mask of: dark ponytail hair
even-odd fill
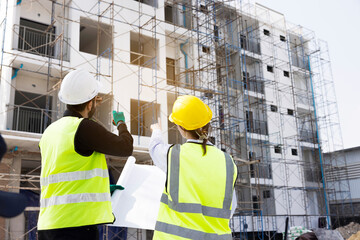
[[[192,136],[193,137],[203,141],[202,143],[203,155],[203,157],[206,153],[206,146],[207,144],[209,131],[210,123],[207,124],[201,128],[193,130],[186,130],[184,131],[188,131]]]
[[[207,148],[206,150],[207,139],[203,139],[202,145],[203,153],[203,157],[206,153]]]

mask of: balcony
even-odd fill
[[[246,36],[242,35],[240,37],[240,45],[242,49],[249,51],[253,53],[260,54],[260,43],[255,40],[249,40]]]
[[[251,164],[250,166],[251,178],[257,178],[272,179],[272,175],[271,164],[265,163],[260,163],[258,164]]]
[[[165,4],[164,10],[165,22],[181,27],[191,30],[192,28],[192,8],[191,6],[187,6],[187,4],[177,4],[171,3],[170,1]]]
[[[312,143],[316,144],[318,143],[317,138],[316,132],[315,131],[307,130],[302,130],[298,131],[300,132],[300,141]]]
[[[247,132],[259,134],[266,135],[268,135],[267,121],[253,120],[247,120]]]
[[[264,83],[263,81],[255,80],[256,78],[256,76],[252,76],[252,77],[245,79],[247,78],[243,77],[244,89],[250,91],[256,92],[259,93],[264,94]]]
[[[308,182],[315,182],[317,183],[322,181],[321,172],[319,168],[317,169],[318,168],[312,169],[306,168],[304,169],[304,173],[305,181]]]
[[[308,70],[309,68],[309,64],[307,56],[303,56],[303,55],[298,53],[294,51],[292,51],[291,54],[291,61],[292,65],[300,68]]]
[[[17,48],[14,44],[14,49],[20,51],[34,54],[55,59],[61,59],[65,61],[69,61],[69,45],[70,39],[65,37],[62,46],[62,52],[61,49],[61,36],[48,31],[45,31],[30,27],[21,25],[14,25],[15,38],[18,38]]]
[[[56,116],[57,111],[50,110],[46,111],[45,109],[37,108],[30,107],[17,105],[14,105],[9,107],[10,116],[12,116],[12,130],[19,131],[31,132],[36,133],[43,133],[45,124],[45,117],[48,116],[48,121],[46,125],[48,126],[56,119],[52,119],[52,116]]]

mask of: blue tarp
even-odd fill
[[[26,211],[24,212],[25,216],[25,232],[28,232],[28,240],[35,240],[37,239],[36,235],[37,231],[37,223],[39,211]],[[39,194],[35,192],[27,190],[20,190],[20,193],[24,194],[28,199],[28,207],[39,207]]]

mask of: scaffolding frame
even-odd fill
[[[326,217],[328,227],[338,225],[345,208],[352,208],[347,171],[341,176],[336,175],[336,169],[346,167],[332,75],[327,43],[317,39],[312,31],[286,21],[283,15],[262,5],[233,0],[165,0],[163,6],[154,1],[137,1],[137,9],[108,0],[99,0],[87,9],[82,9],[73,1],[51,1],[51,12],[42,4],[43,0],[34,0],[27,4],[37,3],[49,13],[51,23],[45,33],[58,21],[62,29],[53,40],[44,44],[49,46],[60,45],[60,59],[54,59],[51,52],[40,60],[42,68],[34,69],[14,65],[16,58],[33,58],[28,53],[39,51],[37,46],[24,51],[8,52],[4,50],[9,8],[17,8],[26,3],[14,6],[6,0],[5,17],[0,19],[3,30],[0,72],[5,68],[16,69],[14,79],[19,71],[46,77],[47,85],[46,100],[44,129],[48,122],[60,118],[64,105],[57,103],[57,114],[50,113],[50,94],[56,95],[62,79],[72,68],[65,64],[65,49],[80,55],[83,61],[73,67],[89,66],[99,81],[110,83],[110,88],[103,97],[103,103],[110,102],[115,109],[129,111],[130,123],[137,118],[138,144],[142,142],[142,134],[150,127],[143,123],[145,112],[151,111],[151,123],[157,122],[159,117],[168,117],[169,113],[158,109],[157,104],[164,103],[164,95],[174,97],[185,94],[191,94],[197,96],[207,103],[213,111],[211,140],[220,148],[233,156],[238,168],[239,176],[236,182],[236,192],[238,199],[238,207],[231,224],[235,239],[274,239],[285,227],[285,218],[289,217],[291,226],[300,225],[310,228],[319,217]],[[90,59],[72,46],[68,38],[70,23],[81,23],[69,17],[69,11],[81,13],[93,21],[97,29],[96,57]],[[38,166],[26,173],[0,173],[1,189],[18,191],[18,189],[39,191]],[[137,35],[138,46],[143,45],[142,38],[147,37],[153,40],[152,49],[154,55],[130,51],[115,47],[114,41],[124,36],[127,32],[118,34],[113,28],[117,25],[124,26]],[[136,75],[137,83],[137,115],[132,114],[115,92],[115,85]],[[173,84],[169,84],[159,51],[172,45],[176,46]],[[39,154],[13,149],[6,158],[27,158],[40,159]],[[111,39],[110,47],[100,52],[101,33],[108,34]],[[170,22],[159,17],[159,11],[171,5],[172,18]],[[120,175],[124,160],[120,164],[108,159],[109,167]],[[135,67],[128,59],[129,54],[137,54],[136,60],[148,59]],[[136,239],[143,239],[143,231],[137,230],[127,236]],[[114,66],[123,66],[128,72],[123,76],[115,73]],[[146,91],[151,93],[152,100],[143,105],[140,104]],[[113,239],[110,228],[104,227],[103,239]],[[1,84],[7,84],[16,89],[12,82],[1,75]],[[322,160],[323,152],[333,152],[328,162]],[[279,71],[288,71],[289,82],[285,82]],[[123,16],[122,12],[133,13],[136,18],[129,20]],[[289,126],[296,131],[289,135],[284,126]],[[267,77],[267,68],[272,66],[273,76]],[[110,33],[103,29],[104,23],[112,27]],[[143,164],[152,164],[150,158],[144,157]],[[9,107],[0,114],[9,113],[16,107]],[[338,207],[330,210],[329,203],[337,203]],[[270,36],[263,34],[262,29],[268,29]],[[321,176],[314,177],[312,173],[321,171]],[[311,155],[312,162],[305,160],[307,154]],[[24,95],[28,103],[36,101]],[[316,210],[308,210],[313,205],[320,207]],[[59,7],[63,15],[54,14]],[[272,154],[275,149],[280,149],[279,155]],[[11,34],[20,36],[13,27]],[[284,33],[280,38],[272,32]],[[293,157],[293,149],[297,149],[297,157]],[[8,167],[15,169],[15,160]],[[285,184],[276,184],[275,179]],[[32,207],[29,211],[39,210]],[[148,13],[151,6],[153,13]],[[24,234],[29,235],[34,229]]]

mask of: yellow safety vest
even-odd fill
[[[54,229],[107,223],[111,223],[115,220],[112,212],[108,170],[106,162],[105,155],[97,152],[87,157],[79,155],[75,150],[74,145],[75,134],[83,118],[71,117],[63,117],[49,126],[43,134],[39,144],[42,158],[41,163],[42,165],[40,183],[41,187],[40,206],[40,212],[38,222],[38,230]]]
[[[168,164],[167,181],[165,189],[161,199],[160,207],[153,239],[159,240],[184,239],[200,239],[207,240],[232,239],[231,230],[229,226],[229,220],[231,216],[231,209],[234,186],[237,174],[237,168],[229,154],[225,153],[213,146],[207,146],[207,152],[204,157],[201,144],[193,143],[186,143],[182,145],[175,145],[170,148],[168,155]]]

